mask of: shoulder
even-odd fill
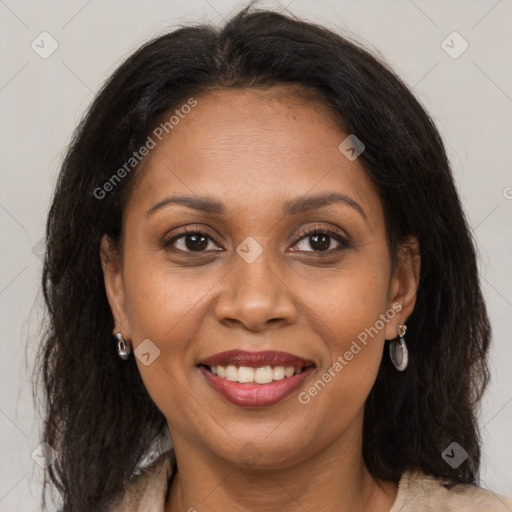
[[[143,469],[127,483],[121,494],[115,498],[108,508],[106,512],[164,512],[166,498],[169,480],[172,474],[172,467],[174,460],[174,452],[171,450],[162,454],[149,465]]]
[[[474,485],[466,484],[457,485],[449,489],[443,486],[442,481],[432,476],[427,475],[419,471],[406,471],[400,480],[395,503],[389,512],[450,512],[454,511],[467,512],[512,512],[512,499],[506,497]]]

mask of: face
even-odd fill
[[[196,105],[146,157],[124,212],[121,254],[118,258],[105,237],[101,246],[107,292],[117,328],[134,348],[141,377],[155,403],[165,416],[178,453],[181,446],[191,446],[235,465],[249,458],[262,467],[285,467],[313,454],[342,439],[357,439],[361,432],[363,406],[377,375],[385,339],[395,339],[398,325],[405,322],[414,305],[419,261],[413,245],[401,252],[393,272],[386,237],[383,209],[377,192],[357,159],[350,160],[337,148],[346,137],[333,115],[320,102],[302,99],[297,90],[278,86],[263,90],[222,90],[199,96]]]

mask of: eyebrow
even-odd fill
[[[304,195],[291,200],[287,200],[284,205],[283,210],[283,215],[296,215],[328,206],[332,204],[341,203],[349,206],[356,210],[365,220],[368,220],[363,208],[355,201],[347,195],[331,192],[314,195]],[[147,216],[152,215],[166,206],[174,204],[183,205],[192,209],[206,213],[216,215],[225,215],[226,209],[223,203],[213,198],[193,195],[194,196],[169,196],[161,200],[148,210]]]

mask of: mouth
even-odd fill
[[[272,405],[280,401],[290,394],[317,368],[313,362],[287,353],[272,351],[260,352],[230,351],[214,355],[202,361],[198,365],[199,369],[210,385],[230,402],[240,406],[257,407]]]

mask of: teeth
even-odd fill
[[[227,365],[226,370],[225,374],[226,374],[225,378],[230,381],[234,381],[232,382],[238,381],[239,376],[237,367],[233,365]]]
[[[268,366],[264,366],[266,367],[257,368],[254,373],[254,381],[259,384],[264,384],[269,383],[273,381],[273,371],[272,367]]]
[[[254,368],[246,367],[240,367],[238,370],[238,382],[243,383],[249,383],[254,382],[255,378],[255,370]]]
[[[285,370],[283,366],[278,366],[274,368],[273,375],[273,380],[282,380],[285,376]]]
[[[299,368],[279,366],[274,367],[268,366],[258,368],[246,367],[242,366],[238,368],[234,365],[228,365],[227,367],[221,366],[210,366],[210,371],[215,375],[233,382],[265,384],[281,380],[288,377],[302,373],[303,368]]]

